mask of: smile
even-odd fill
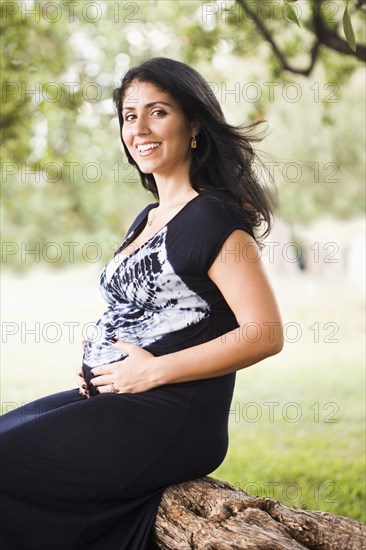
[[[159,148],[160,143],[147,143],[149,144],[145,144],[137,145],[137,150],[140,152],[148,151],[148,150],[157,148],[158,146]]]

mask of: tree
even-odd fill
[[[137,174],[124,158],[111,96],[121,77],[129,67],[147,58],[160,55],[184,60],[199,69],[208,80],[217,85],[219,102],[222,88],[234,78],[244,87],[244,78],[262,79],[261,96],[258,100],[235,99],[231,114],[235,123],[267,117],[275,122],[277,131],[281,131],[286,119],[286,131],[269,152],[301,165],[301,179],[295,184],[281,185],[281,175],[275,174],[279,190],[279,213],[286,222],[311,220],[325,210],[342,217],[358,214],[362,208],[362,131],[352,127],[360,118],[349,116],[349,109],[362,110],[360,86],[356,84],[351,106],[340,102],[341,86],[356,76],[363,64],[358,58],[361,47],[354,54],[341,35],[342,14],[346,5],[343,0],[288,2],[282,0],[207,2],[196,0],[185,2],[147,0],[85,3],[72,0],[21,2],[9,0],[0,4],[2,59],[1,137],[2,141],[2,214],[4,241],[24,241],[29,248],[51,242],[98,242],[105,261],[118,244],[131,221],[132,213],[149,200],[141,188]],[[310,86],[308,60],[312,47],[316,49],[311,73],[316,79],[307,103],[304,97],[298,105],[271,103],[271,83],[280,88],[292,83],[305,89]],[[365,1],[353,0],[348,3],[348,11],[359,43],[365,14]],[[317,145],[287,138],[292,132],[298,132],[297,122],[308,125],[308,132],[326,136]],[[319,182],[347,178],[349,188],[323,185]],[[326,26],[318,36],[315,32],[316,24]],[[224,110],[232,108],[224,98]],[[7,258],[8,263],[17,259],[15,255]],[[332,177],[335,162],[337,177]],[[294,24],[297,16],[301,29]],[[310,109],[313,121],[306,115]],[[282,115],[276,123],[277,112]]]
[[[343,16],[343,27],[346,34],[346,40],[339,34],[339,20],[329,17],[326,11],[326,4],[329,8],[329,3],[324,0],[312,0],[309,2],[310,6],[310,13],[308,18],[305,22],[305,27],[314,34],[314,41],[310,48],[308,55],[310,59],[307,67],[303,68],[293,65],[287,60],[287,55],[277,44],[275,38],[267,28],[262,18],[257,15],[256,11],[247,0],[237,0],[238,3],[252,19],[258,30],[266,41],[270,44],[274,55],[277,59],[280,65],[280,69],[296,74],[300,74],[306,76],[310,75],[319,57],[321,45],[347,56],[352,56],[365,63],[366,61],[366,47],[360,44],[356,45],[352,24],[348,11],[348,0]],[[285,13],[289,19],[295,22],[300,26],[299,19],[292,5],[284,1]],[[354,7],[356,13],[362,15],[362,9],[366,4],[366,0],[356,0]]]
[[[352,519],[323,512],[289,508],[270,498],[258,498],[236,489],[229,484],[206,476],[200,479],[172,486],[165,490],[157,514],[150,550],[290,550],[351,550],[364,550],[366,543],[366,525]]]
[[[363,32],[366,12],[366,0],[353,0],[351,6],[352,18],[349,13],[349,1],[309,0],[299,2],[295,0],[272,0],[261,3],[245,0],[235,0],[235,3],[224,4],[219,8],[218,4],[209,4],[204,9],[201,23],[191,28],[189,55],[192,62],[195,58],[195,52],[214,48],[222,40],[235,40],[234,51],[239,54],[244,53],[249,36],[251,47],[260,48],[263,39],[270,47],[270,63],[274,74],[287,73],[309,76],[315,68],[316,63],[322,61],[335,67],[337,60],[328,57],[327,50],[349,58],[349,71],[357,66],[356,60],[366,64],[366,46],[356,42],[353,19],[359,35]],[[201,25],[206,26],[206,36],[203,44],[199,47],[198,40]],[[296,32],[293,22],[302,28]],[[308,60],[305,64],[301,59],[305,54]],[[341,35],[340,28],[342,24],[345,38]]]
[[[1,140],[3,161],[23,162],[27,161],[32,166],[31,153],[35,148],[31,140],[34,133],[34,127],[56,110],[64,125],[71,124],[73,111],[80,107],[82,100],[81,93],[69,94],[67,88],[63,82],[63,76],[72,62],[72,50],[63,47],[69,35],[67,21],[62,19],[55,24],[51,22],[52,10],[47,11],[47,19],[40,16],[42,4],[38,3],[35,13],[23,13],[16,2],[2,2],[0,6],[1,72]],[[45,158],[47,158],[47,147],[45,147]]]

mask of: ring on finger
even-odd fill
[[[110,389],[111,393],[117,393],[117,391],[114,386],[114,383],[111,383],[110,385]]]

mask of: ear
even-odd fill
[[[194,120],[190,122],[190,124],[191,132],[192,136],[197,136],[198,132],[199,133],[201,126],[197,121]]]

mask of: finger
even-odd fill
[[[98,367],[96,367],[91,370],[91,374],[94,376],[98,376],[111,374],[113,373],[115,369],[112,365],[113,364],[105,364],[107,365],[102,365]]]
[[[90,381],[90,385],[91,384],[99,390],[104,386],[109,385],[113,382],[113,380],[110,375],[107,375],[103,376],[98,376],[94,378]]]
[[[81,386],[86,383],[83,372],[77,371],[77,382],[79,386]]]
[[[106,393],[110,393],[111,388],[109,387],[111,386],[98,386],[98,390],[100,394]]]
[[[77,366],[75,370],[76,371],[76,375],[79,377],[84,377],[84,373],[83,370],[81,366]]]
[[[79,388],[79,394],[85,397],[89,397],[89,393],[86,389],[82,388]]]
[[[82,388],[86,390],[87,389],[87,385],[84,379],[82,379],[78,378],[77,383],[79,388]]]
[[[77,367],[76,372],[76,373],[78,380],[84,380],[84,373],[82,369],[79,368],[81,367]]]
[[[99,386],[98,389],[99,393],[103,393],[107,394],[108,393],[112,393],[116,394],[119,393],[119,392],[115,385],[112,384],[114,383],[110,383],[102,386]],[[113,390],[114,388],[114,392]]]
[[[135,350],[139,348],[140,347],[135,344],[127,341],[121,340],[111,340],[112,345],[128,355]]]

